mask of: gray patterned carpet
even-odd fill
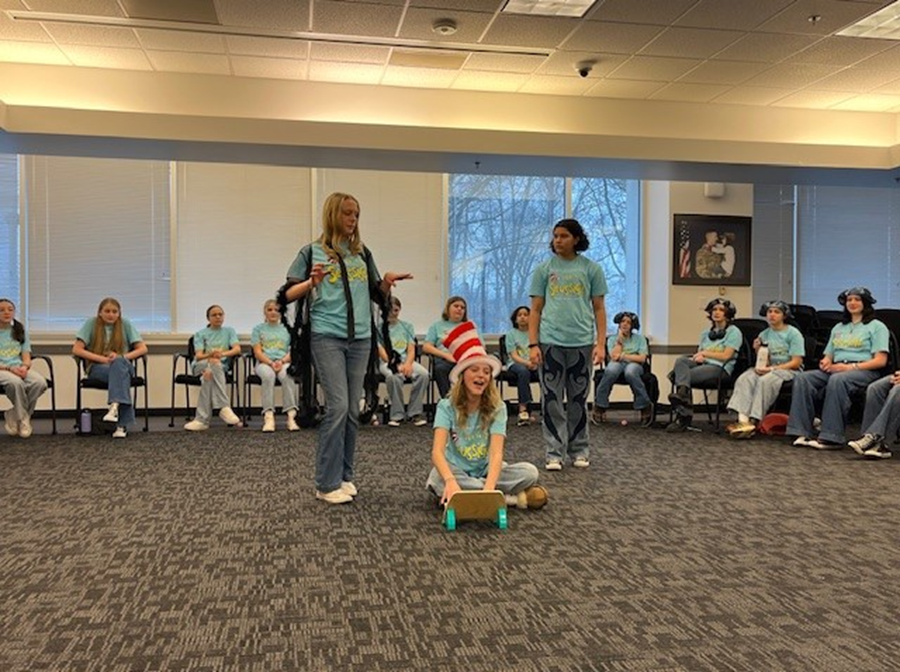
[[[364,428],[360,439],[356,504],[332,508],[312,498],[313,433],[263,435],[257,431],[216,428],[200,436],[164,430],[156,421],[150,434],[136,432],[126,440],[37,435],[25,442],[0,436],[0,620],[0,670],[516,670],[521,671],[900,670],[900,595],[897,499],[900,459],[876,462],[852,459],[852,452],[818,453],[769,439],[735,443],[708,433],[679,435],[612,424],[595,433],[592,469],[541,474],[552,500],[543,512],[512,512],[507,532],[477,523],[447,533],[422,488],[429,465],[430,432],[425,428]],[[539,428],[510,428],[510,458],[542,462]]]

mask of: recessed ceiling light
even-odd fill
[[[898,0],[836,33],[843,36],[883,39],[900,40],[900,0]]]
[[[596,0],[509,0],[503,9],[503,13],[534,15],[573,17],[581,18],[594,5]]]

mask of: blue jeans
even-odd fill
[[[539,477],[538,469],[533,464],[525,462],[510,464],[504,461],[495,488],[505,494],[516,494],[536,484]],[[462,490],[483,490],[486,474],[481,476],[468,474],[458,466],[450,464],[451,471],[456,478],[457,483]],[[445,484],[436,468],[432,468],[426,483],[426,488],[431,490],[439,497],[443,496]]]
[[[516,361],[510,365],[508,370],[516,376],[517,382],[518,405],[527,405],[532,403],[531,383],[539,381],[538,370],[532,370]]]
[[[318,491],[326,493],[338,489],[343,481],[352,481],[359,420],[359,402],[362,396],[364,379],[371,348],[371,338],[349,340],[311,333],[311,352],[314,367],[325,397],[325,414],[318,428],[315,484]]]
[[[624,374],[624,378],[632,390],[634,397],[634,409],[641,410],[649,407],[651,402],[642,379],[644,369],[642,365],[632,362],[610,361],[605,368],[602,376],[596,387],[594,405],[602,409],[607,409],[609,405],[609,397],[613,384]]]
[[[864,432],[878,435],[884,438],[888,445],[892,444],[897,438],[900,427],[900,385],[894,385],[891,380],[892,376],[888,375],[870,384],[867,390],[865,407],[862,427]]]
[[[123,427],[129,427],[134,423],[135,417],[133,404],[131,383],[135,370],[133,363],[119,355],[109,364],[92,363],[88,375],[89,379],[101,382],[107,386],[108,394],[108,403],[119,403],[119,408],[117,425]]]
[[[797,375],[793,380],[791,409],[786,434],[796,436],[811,437],[815,434],[813,424],[817,404],[822,403],[821,425],[818,435],[819,439],[835,443],[845,443],[844,429],[851,405],[851,394],[864,389],[879,376],[878,372],[863,370],[853,370],[830,374],[820,370],[811,370]]]
[[[297,384],[288,371],[288,367],[286,363],[277,374],[271,365],[259,362],[255,370],[261,381],[261,401],[263,413],[270,411],[274,413],[275,405],[275,394],[276,378],[281,382],[282,392],[282,410],[286,413],[291,410],[298,410],[297,402],[299,393]],[[249,399],[247,405],[249,406]]]

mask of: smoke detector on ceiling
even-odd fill
[[[457,24],[455,20],[447,18],[445,19],[441,19],[435,20],[432,26],[433,32],[443,36],[449,36],[455,34],[457,31]]]

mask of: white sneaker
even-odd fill
[[[324,493],[316,490],[316,498],[326,502],[329,504],[343,504],[352,502],[354,498],[339,489]]]
[[[296,421],[296,410],[291,410],[287,412],[287,427],[288,431],[292,432],[300,430],[300,426]]]
[[[18,434],[19,438],[28,438],[32,435],[33,431],[32,426],[28,417],[24,417],[19,421]]]
[[[116,423],[119,417],[119,402],[114,402],[109,405],[109,409],[103,418],[103,422]]]
[[[550,471],[560,471],[563,469],[563,465],[562,461],[557,459],[548,460],[545,465],[545,470]]]
[[[414,415],[411,420],[414,426],[419,427],[424,426],[428,424],[428,422],[424,415]]]
[[[270,411],[266,411],[264,415],[264,420],[262,430],[262,432],[275,432],[276,428],[274,412]]]
[[[574,460],[573,465],[574,467],[584,469],[588,468],[590,466],[590,462],[587,457],[579,456]]]
[[[358,496],[358,490],[355,485],[351,482],[343,481],[339,489],[342,492],[352,497]]]
[[[219,416],[225,423],[229,425],[234,426],[240,425],[241,422],[240,419],[234,412],[231,408],[226,406],[219,410]]]
[[[517,426],[525,426],[530,425],[531,421],[530,415],[527,410],[522,410],[518,415],[517,422]]]
[[[112,433],[112,438],[127,438],[127,429],[122,426],[117,426],[117,427],[113,434]]]
[[[793,446],[798,447],[815,447],[816,442],[815,439],[810,438],[801,436],[796,439],[792,444]]]
[[[184,424],[184,429],[188,431],[204,431],[210,428],[208,424],[196,419]]]
[[[398,427],[401,425],[401,421],[392,419],[388,421],[388,426],[393,427]]]
[[[15,417],[14,411],[11,409],[5,412],[5,428],[7,433],[11,436],[19,436],[19,424]]]

